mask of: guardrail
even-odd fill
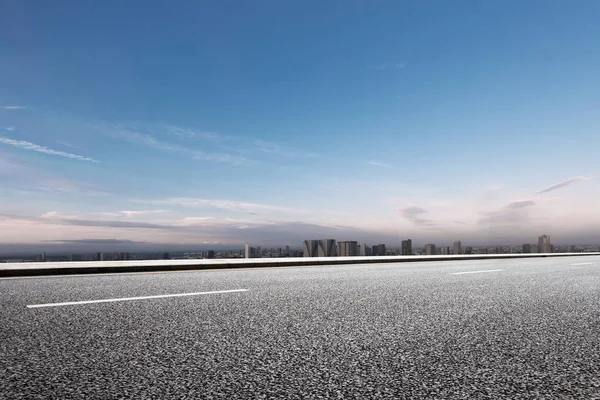
[[[477,260],[525,258],[563,257],[584,256],[599,256],[600,253],[537,253],[533,254],[488,254],[466,255],[402,256],[377,256],[294,258],[262,258],[238,259],[151,260],[70,262],[23,263],[0,264],[0,277],[14,277],[56,275],[89,274],[141,272],[180,271],[219,269],[284,267],[381,263],[429,262],[440,261]]]

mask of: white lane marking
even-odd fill
[[[491,272],[495,272],[504,271],[504,269],[495,269],[493,270],[486,270],[474,271],[470,271],[451,273],[455,275],[467,274],[484,273]]]
[[[583,263],[579,263],[569,264],[572,266],[587,265],[595,264],[592,262],[581,262]]]
[[[160,295],[148,296],[121,298],[103,299],[97,300],[77,301],[73,302],[53,303],[31,305],[27,305],[27,308],[56,307],[61,306],[76,305],[85,304],[100,303],[113,302],[128,301],[165,298],[178,297],[193,296],[211,294],[231,293],[238,292],[244,292],[249,290],[247,289],[238,289],[234,290],[211,291],[207,292],[186,293],[174,294]]]

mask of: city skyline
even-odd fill
[[[397,246],[408,236],[418,245],[452,246],[457,237],[471,245],[524,244],[546,231],[558,243],[600,243],[600,211],[593,202],[600,193],[596,149],[600,147],[599,85],[596,19],[600,4],[586,1],[579,6],[533,0],[525,3],[486,3],[471,7],[452,4],[358,3],[329,3],[237,5],[183,3],[176,10],[165,4],[121,8],[114,14],[108,4],[98,4],[93,12],[76,2],[57,13],[54,5],[41,3],[32,14],[24,3],[6,5],[0,32],[7,42],[0,77],[0,252],[114,247],[118,250],[156,248],[234,248],[250,242],[270,245],[299,244],[308,237],[328,237]],[[132,31],[130,21],[136,21],[141,29]]]

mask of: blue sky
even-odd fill
[[[447,243],[457,238],[471,244],[534,242],[538,234],[548,233],[558,242],[599,242],[600,213],[596,209],[600,113],[600,3],[593,1],[453,1],[364,1],[148,2],[126,1],[39,3],[5,1],[0,21],[3,48],[0,57],[0,232],[0,243],[39,246],[50,243],[115,239],[126,241],[206,246],[237,245],[242,243],[299,245],[302,238],[325,237],[394,244],[408,236],[419,242]]]

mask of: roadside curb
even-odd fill
[[[197,270],[212,270],[244,268],[294,267],[326,265],[337,265],[424,262],[486,260],[503,259],[516,259],[562,257],[598,256],[600,253],[543,253],[541,254],[509,254],[441,256],[406,256],[346,257],[297,258],[249,259],[191,260],[164,260],[84,262],[28,263],[0,264],[0,277],[23,277],[57,275],[91,274],[149,272],[188,271]]]

